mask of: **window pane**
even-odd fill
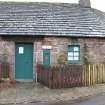
[[[74,51],[79,51],[79,47],[74,47]]]
[[[68,49],[69,52],[73,52],[74,51],[74,47],[73,46],[69,46]]]
[[[77,57],[79,56],[79,52],[74,52],[74,57],[78,56]]]
[[[73,56],[73,52],[68,52],[68,56]]]
[[[68,57],[68,60],[71,61],[73,60],[73,57]]]
[[[74,60],[79,60],[79,57],[74,57]]]
[[[19,54],[23,54],[24,52],[24,47],[19,47]]]

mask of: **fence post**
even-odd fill
[[[105,64],[103,64],[103,84],[105,81]]]
[[[83,68],[82,73],[83,76],[82,81],[82,85],[85,86],[86,86],[86,74],[85,76],[86,69],[86,65],[83,65],[82,68]]]
[[[1,66],[1,62],[0,65],[0,82],[2,78],[2,72],[1,69],[2,71]]]

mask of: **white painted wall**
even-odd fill
[[[24,2],[58,2],[71,3],[78,3],[78,0],[0,0],[1,1],[11,1]],[[92,7],[100,10],[105,12],[105,0],[91,0],[91,3]]]

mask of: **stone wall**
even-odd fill
[[[73,38],[59,37],[61,38],[57,37],[47,37],[42,40],[40,41],[39,39],[37,46],[38,44],[38,50],[35,52],[37,52],[38,60],[37,58],[38,62],[40,62],[41,63],[43,59],[42,50],[42,46],[44,45],[48,45],[52,46],[51,53],[51,64],[55,64],[59,63],[57,62],[59,58],[60,55],[63,55],[65,59],[64,58],[66,64],[67,62],[67,57],[68,45],[80,45],[80,64],[87,63],[105,63],[105,39],[97,38]]]
[[[11,72],[11,78],[15,78],[15,42],[24,42],[28,43],[32,42],[33,44],[33,74],[35,79],[36,65],[38,63],[43,63],[43,50],[42,46],[45,45],[52,46],[51,51],[51,64],[54,65],[58,64],[59,62],[59,57],[62,56],[63,56],[63,63],[66,63],[67,65],[67,57],[68,45],[80,45],[80,64],[87,63],[105,63],[105,39],[99,38],[78,38],[60,37],[44,37],[40,38],[36,37],[25,37],[27,38],[21,37],[8,37],[2,38],[1,36],[0,41],[0,62],[6,62],[10,64]]]
[[[15,49],[15,45],[14,41],[10,41],[4,40],[1,38],[0,39],[0,63],[8,63],[9,64],[9,68],[11,77],[11,80],[14,76],[14,71],[15,57],[14,59],[15,51],[14,53]]]

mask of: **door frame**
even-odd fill
[[[14,59],[15,63],[14,64],[15,70],[16,72],[16,44],[32,44],[32,57],[33,55],[32,61],[33,65],[32,63],[32,67],[33,79],[16,79],[16,73],[15,71],[14,74],[14,78],[16,81],[25,82],[33,82],[35,77],[34,74],[35,74],[34,70],[35,72],[34,67],[34,52],[33,54],[34,50],[34,43],[32,42],[15,42],[15,57],[14,55],[15,61]]]

